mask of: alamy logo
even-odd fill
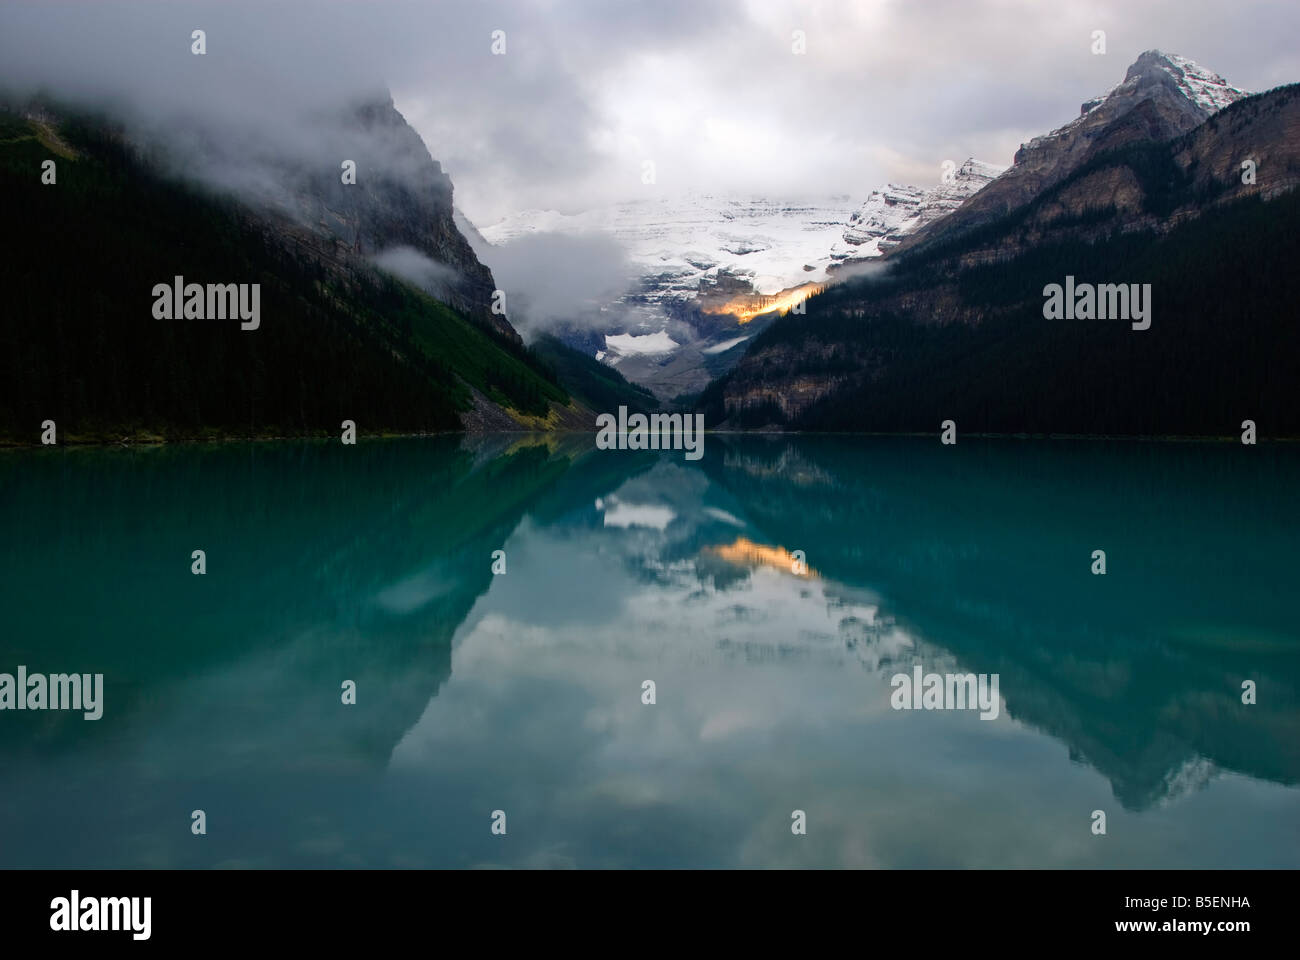
[[[629,418],[626,406],[620,406],[617,419],[610,413],[599,414],[596,421],[598,429],[596,444],[599,449],[660,450],[685,450],[685,460],[699,460],[702,456],[704,424],[702,414],[633,414]]]
[[[158,283],[153,287],[152,294],[155,298],[153,313],[154,319],[241,319],[241,330],[249,331],[258,329],[260,322],[260,284],[235,283],[219,284],[184,283],[183,276],[176,275],[172,284]]]
[[[1000,714],[999,674],[923,674],[921,665],[915,665],[911,675],[900,673],[892,677],[890,686],[895,688],[890,700],[893,709],[956,710],[979,709],[981,719],[994,719]]]
[[[1044,319],[1113,319],[1132,320],[1132,330],[1148,330],[1151,324],[1151,284],[1076,284],[1073,276],[1067,275],[1065,285],[1049,284],[1043,288],[1044,303],[1043,312]]]
[[[16,677],[8,673],[0,673],[0,710],[81,710],[86,720],[98,720],[103,714],[103,674],[28,674],[25,665],[18,665]]]
[[[58,897],[51,900],[50,930],[61,932],[92,931],[131,931],[134,940],[148,940],[151,935],[151,897],[118,897],[82,898],[75,888],[68,897]]]

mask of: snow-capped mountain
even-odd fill
[[[1224,107],[1249,95],[1186,57],[1148,49],[1127,70],[1123,80],[1102,95],[1083,101],[1078,115],[1064,125],[1021,146],[1014,157],[1013,165],[967,202],[955,215],[916,228],[897,248],[897,253],[923,245],[940,235],[949,238],[1009,213],[1059,182],[1093,158],[1135,142],[1166,139],[1189,132]]]
[[[1227,83],[1223,78],[1185,57],[1151,50],[1143,53],[1128,69],[1124,79],[1105,93],[1084,102],[1077,118],[1045,135],[1034,138],[1021,148],[1021,152],[1030,152],[1049,148],[1053,143],[1067,140],[1083,132],[1097,117],[1099,109],[1112,115],[1132,109],[1145,100],[1168,98],[1179,105],[1183,112],[1191,112],[1196,122],[1249,94]]]
[[[1171,83],[1182,95],[1205,111],[1212,113],[1249,94],[1229,84],[1225,79],[1186,57],[1175,54],[1166,54],[1158,50],[1150,50],[1143,53],[1129,68],[1124,79],[1101,96],[1085,102],[1081,108],[1081,115],[1086,115],[1107,99],[1118,96],[1132,96],[1138,94],[1141,87],[1153,81]]]
[[[970,158],[954,172],[952,179],[929,189],[891,184],[872,193],[859,210],[852,215],[840,241],[832,246],[831,257],[836,261],[867,259],[876,257],[897,244],[907,235],[950,213],[1007,169]]]
[[[847,196],[798,201],[776,201],[764,198],[690,194],[678,196],[655,196],[573,214],[531,209],[480,229],[489,246],[479,251],[491,265],[493,248],[533,236],[605,236],[619,246],[634,276],[622,294],[555,332],[570,345],[586,351],[665,398],[696,391],[729,365],[765,323],[748,321],[784,291],[802,287],[810,290],[827,281],[836,256],[857,205]],[[742,316],[727,311],[733,298],[747,304]]]
[[[930,188],[890,185],[874,192],[860,205],[843,196],[798,202],[695,194],[648,198],[573,214],[530,209],[479,230],[489,249],[479,251],[491,264],[491,247],[538,235],[607,236],[619,245],[637,277],[616,301],[603,307],[600,321],[561,332],[561,336],[665,397],[696,390],[728,367],[741,346],[763,326],[750,321],[767,309],[780,310],[830,280],[837,265],[875,258],[913,231],[952,211],[999,173],[1000,168],[971,159],[960,166],[950,181]]]
[[[1033,432],[1070,416],[1082,432],[1160,433],[1156,420],[1126,412],[1159,408],[1189,434],[1208,430],[1221,408],[1256,389],[1253,379],[1220,380],[1221,370],[1266,368],[1272,352],[1286,354],[1286,325],[1243,303],[1230,278],[1241,268],[1206,239],[1246,221],[1285,223],[1295,210],[1295,198],[1280,200],[1300,185],[1300,99],[1294,85],[1250,97],[1186,59],[1148,50],[1106,96],[1085,101],[1077,118],[1019,148],[1014,165],[949,213],[882,254],[897,284],[843,286],[819,304],[844,323],[787,323],[779,336],[751,347],[701,403],[709,422],[731,427],[856,430],[917,429],[935,419],[968,417],[983,429]],[[1090,274],[1123,282],[1133,270],[1165,293],[1178,351],[1119,348],[1128,334],[1040,325],[1042,277],[1073,274],[1085,246]],[[1062,386],[1061,370],[1076,372],[1089,363],[1086,379],[1134,400],[1105,411]],[[1284,272],[1278,239],[1261,237],[1250,251],[1253,278]],[[1268,178],[1243,177],[1243,158],[1267,158]],[[876,321],[892,323],[899,340],[881,345]],[[1249,337],[1199,317],[1238,321],[1251,331]],[[1291,301],[1283,286],[1258,294],[1252,281],[1251,295]],[[1014,343],[1004,336],[1012,317],[1024,320]],[[1275,206],[1267,212],[1240,202],[1255,197]],[[987,271],[980,283],[966,283],[975,271]]]
[[[751,283],[756,293],[770,295],[801,283],[826,281],[832,246],[840,242],[856,206],[847,196],[800,202],[690,194],[677,197],[653,197],[571,215],[552,211],[528,210],[480,229],[486,241],[498,245],[535,233],[608,234],[622,246],[641,277],[644,288],[631,292],[652,303],[668,297],[693,299],[702,284],[716,281],[720,272]]]

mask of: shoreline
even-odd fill
[[[75,438],[53,444],[22,443],[0,438],[0,452],[53,448],[84,449],[119,447],[129,449],[194,445],[305,441],[309,440],[338,442],[338,436],[318,434],[289,434],[291,435],[223,436],[210,437],[93,439]],[[1238,435],[1124,434],[1089,434],[1067,433],[1056,434],[1000,433],[962,433],[961,438],[1036,441],[1119,441],[1177,443],[1240,443]],[[384,432],[358,435],[358,440],[414,439],[457,436],[466,437],[499,436],[568,436],[586,434],[595,437],[599,430],[519,430],[410,432]],[[910,431],[885,432],[879,431],[722,430],[705,430],[704,435],[771,437],[871,437],[875,438],[938,437],[938,433]],[[1258,443],[1281,444],[1300,442],[1300,436],[1259,437]]]

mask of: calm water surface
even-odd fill
[[[161,449],[24,451],[0,454],[1,672],[103,672],[107,689],[102,720],[55,712],[0,712],[0,867],[770,867],[1300,867],[1300,630],[1297,626],[1300,449],[1261,445],[1014,441],[709,436],[699,463],[675,454],[599,451],[584,437],[266,443]],[[928,672],[998,673],[1002,713],[891,710],[889,678],[919,663]],[[190,574],[191,550],[207,551],[207,575]],[[807,811],[808,835],[791,835],[793,809]],[[190,834],[193,809],[207,812],[207,836]],[[1106,550],[1108,574],[1091,575],[1092,550]],[[1107,836],[1091,834],[1092,810],[1108,813]],[[508,814],[505,838],[488,830],[496,809]],[[1256,681],[1258,704],[1241,704],[1242,681]],[[808,576],[790,573],[793,550],[807,555]],[[357,705],[341,704],[342,681],[356,681]],[[506,551],[507,574],[492,575],[492,551]],[[641,703],[642,681],[656,682],[657,703]]]

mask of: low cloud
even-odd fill
[[[621,309],[614,301],[633,288],[638,275],[621,244],[604,234],[575,234],[543,233],[529,235],[498,245],[475,242],[475,252],[491,269],[499,288],[505,291],[509,320],[527,338],[557,327],[609,327],[610,312]]]
[[[397,246],[385,250],[371,257],[371,261],[379,268],[404,280],[440,300],[447,301],[459,283],[459,274],[452,267],[434,261],[414,248],[403,246]]]
[[[833,268],[830,278],[833,283],[859,282],[868,282],[882,278],[890,269],[892,265],[889,261],[859,261],[846,263]]]

